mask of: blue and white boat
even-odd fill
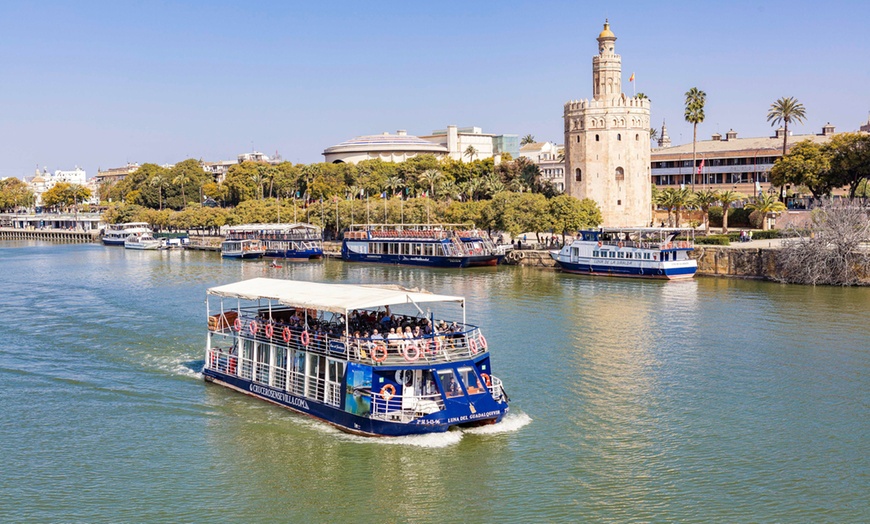
[[[127,238],[133,235],[139,236],[148,234],[150,237],[153,233],[146,222],[134,222],[128,223],[110,224],[106,225],[102,238],[103,245],[113,245],[124,246]]]
[[[605,229],[581,231],[578,238],[558,251],[550,252],[551,256],[562,270],[568,273],[662,279],[688,279],[693,277],[697,269],[697,261],[690,257],[689,253],[694,250],[693,229],[643,228],[605,228]]]
[[[226,240],[221,243],[221,256],[225,258],[252,259],[258,259],[264,257],[265,251],[260,240],[252,239],[244,239],[242,240]]]
[[[466,324],[464,297],[440,295],[392,286],[382,287],[257,278],[207,289],[208,330],[203,375],[206,380],[319,419],[350,433],[368,436],[397,436],[448,431],[453,426],[474,426],[499,422],[508,412],[508,398],[502,383],[493,373],[489,345],[478,327]],[[452,310],[463,322],[448,322],[432,313],[423,314],[422,305]],[[385,338],[377,332],[398,329],[407,332],[402,339],[391,333]]]
[[[341,250],[342,260],[353,262],[372,262],[433,267],[456,268],[499,265],[505,255],[503,248],[495,246],[487,232],[468,225],[444,224],[369,224],[351,226],[350,230],[345,232]]]
[[[290,259],[319,259],[323,257],[323,237],[321,228],[310,224],[299,223],[279,224],[248,224],[228,227],[226,231],[226,240],[258,239],[262,242],[266,257]]]

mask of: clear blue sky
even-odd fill
[[[486,133],[533,134],[538,140],[563,141],[562,107],[565,101],[591,97],[591,61],[604,18],[609,17],[623,65],[623,88],[630,94],[629,74],[636,74],[636,88],[652,99],[652,122],[658,127],[665,118],[674,144],[691,142],[691,127],[683,121],[683,94],[694,85],[707,92],[706,120],[699,128],[699,139],[734,128],[742,137],[770,135],[766,109],[780,96],[795,96],[806,106],[808,118],[794,133],[818,132],[828,120],[840,131],[856,130],[870,112],[870,3],[864,2],[608,2],[547,1],[451,2],[23,2],[4,0],[0,5],[0,176],[30,176],[37,164],[53,170],[83,166],[92,177],[98,170],[134,162],[172,163],[191,157],[209,160],[234,159],[238,153],[254,149],[296,162],[322,161],[322,149],[355,136],[404,129],[422,135],[450,124],[482,127]]]

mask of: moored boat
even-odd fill
[[[138,235],[147,234],[151,235],[153,233],[146,222],[133,222],[131,223],[108,224],[103,232],[102,241],[103,245],[114,245],[123,246],[130,235]]]
[[[661,279],[688,279],[693,277],[697,269],[697,261],[690,257],[689,253],[694,250],[693,229],[645,228],[604,228],[602,229],[581,231],[578,238],[558,251],[551,251],[550,255],[564,272],[583,274]]]
[[[436,267],[457,268],[498,265],[504,257],[504,251],[493,243],[487,232],[468,225],[446,224],[367,224],[352,226],[344,235],[341,251],[342,260],[354,262],[371,262]]]
[[[261,241],[254,239],[246,239],[242,240],[226,240],[221,243],[221,256],[225,258],[254,259],[262,258],[265,254],[265,250],[262,245]]]
[[[203,379],[323,420],[348,432],[369,436],[396,436],[447,431],[450,427],[481,425],[500,421],[508,412],[508,398],[501,380],[492,374],[489,347],[479,328],[465,323],[465,298],[390,287],[318,283],[261,278],[210,288],[207,292],[208,331]],[[432,314],[422,315],[421,304],[454,310],[462,321],[449,322]],[[398,329],[406,334],[401,338],[395,333]]]
[[[228,227],[226,231],[226,240],[236,240],[253,239],[260,240],[265,251],[264,256],[268,257],[292,259],[319,259],[323,257],[323,237],[321,228],[310,224],[300,223],[282,224],[247,224]]]
[[[155,238],[149,233],[143,233],[141,234],[132,234],[128,236],[124,243],[124,247],[127,249],[146,250],[156,250],[161,248],[162,244],[161,240]]]

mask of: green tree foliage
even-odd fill
[[[559,195],[549,200],[549,213],[551,217],[554,232],[561,233],[563,244],[567,233],[586,228],[596,227],[604,220],[597,203],[590,199],[581,200],[568,195]]]
[[[11,177],[0,181],[0,210],[7,212],[16,210],[16,208],[33,206],[35,199],[34,193],[30,190],[25,182],[17,178]]]
[[[719,201],[722,205],[723,212],[722,215],[722,221],[723,235],[728,232],[729,211],[732,203],[746,198],[744,195],[731,190],[727,190],[718,193]]]
[[[535,139],[534,135],[528,134],[521,139],[520,146],[521,144],[521,146],[535,143]]]
[[[817,198],[830,194],[835,187],[835,181],[831,174],[831,148],[813,142],[809,140],[805,140],[794,145],[787,154],[777,159],[770,173],[770,182],[777,186],[782,186],[789,184],[796,186],[803,185]]]
[[[786,206],[777,199],[776,195],[763,194],[754,198],[753,201],[744,206],[746,209],[757,213],[762,218],[762,229],[767,230],[768,221],[763,219],[770,215],[787,210]]]
[[[711,206],[715,203],[719,201],[720,197],[719,193],[714,190],[702,190],[695,193],[692,198],[692,204],[702,211],[705,228],[705,234],[709,235],[709,230],[710,226],[709,219],[709,211]]]
[[[835,187],[849,186],[849,196],[855,198],[859,187],[863,181],[870,179],[870,135],[863,133],[842,133],[832,137],[827,145],[830,149],[831,155],[830,159],[831,173]]]
[[[42,202],[45,207],[54,208],[68,208],[76,204],[80,204],[91,197],[91,191],[85,187],[77,184],[73,184],[65,182],[58,182],[51,188],[42,194]]]

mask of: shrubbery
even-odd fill
[[[695,242],[696,244],[715,245],[721,245],[725,246],[730,245],[730,235],[710,235],[705,237],[696,237]]]

